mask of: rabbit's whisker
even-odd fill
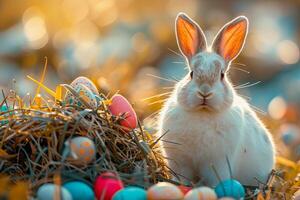
[[[171,82],[175,83],[179,82],[177,81],[166,78],[161,77],[151,74],[146,74],[149,76],[162,80]]]
[[[255,106],[249,103],[249,106],[255,111],[263,115],[266,115],[266,112]]]
[[[158,110],[154,112],[149,115],[150,116],[145,117],[144,121],[150,119],[151,118],[155,118],[156,116],[160,111],[161,110]]]
[[[185,62],[178,61],[174,61],[171,63],[178,64],[185,64]]]
[[[161,97],[169,94],[173,92],[171,91],[169,92],[167,92],[155,95],[142,99],[142,101],[146,101],[151,99]]]
[[[166,101],[168,97],[167,98],[155,101],[147,104],[149,106],[156,104],[158,104],[162,103]]]
[[[232,69],[243,72],[247,74],[250,74],[250,72],[244,69],[237,67],[235,67],[231,66],[231,70]],[[229,70],[229,72],[230,72],[230,71]]]
[[[244,66],[245,68],[246,64],[235,62],[234,63],[230,63],[235,65]]]
[[[251,83],[242,85],[235,87],[233,88],[237,89],[241,89],[251,87],[256,85],[260,83],[261,83],[261,81],[257,81],[257,82],[250,84]]]
[[[176,50],[172,50],[171,48],[168,48],[168,50],[176,55],[182,57],[180,58],[184,58],[180,53],[175,51]]]

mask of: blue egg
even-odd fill
[[[51,183],[47,183],[39,187],[39,188],[37,192],[37,200],[52,200],[56,198],[56,196],[60,195],[60,199],[63,200],[72,200],[71,194],[65,188],[58,185],[57,185]],[[61,193],[58,193],[59,192]]]
[[[94,193],[91,187],[86,184],[86,183],[79,181],[72,181],[64,184],[63,187],[67,189],[71,195],[73,200],[94,200]]]
[[[147,200],[147,193],[144,189],[137,187],[136,187],[130,186],[132,187],[127,187],[119,191],[114,195],[112,200]]]
[[[217,185],[217,186],[215,189],[216,195],[217,193],[218,198],[225,197],[230,197],[238,200],[244,198],[245,196],[245,190],[243,186],[236,180],[230,179],[223,181]]]

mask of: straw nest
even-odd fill
[[[151,135],[139,124],[139,127],[129,132],[124,131],[118,122],[123,116],[113,116],[108,109],[104,102],[95,110],[87,109],[70,105],[64,105],[60,102],[52,102],[48,101],[44,106],[37,108],[33,106],[25,108],[20,105],[16,108],[0,112],[1,121],[0,132],[0,172],[10,176],[13,182],[24,180],[29,182],[32,190],[36,190],[42,183],[53,181],[57,175],[63,180],[77,179],[92,184],[98,174],[104,171],[116,171],[125,184],[132,184],[139,185],[146,188],[152,184],[169,178],[169,172],[166,166],[158,146],[157,140]],[[83,164],[62,154],[66,141],[75,136],[84,136],[93,140],[96,147],[96,158],[91,164]],[[3,106],[7,105],[8,95],[0,105]],[[9,101],[18,102],[17,96]],[[104,100],[107,100],[105,96],[101,95]]]

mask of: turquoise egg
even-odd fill
[[[245,196],[245,190],[243,186],[237,180],[229,179],[224,181],[223,181],[217,185],[217,186],[215,189],[216,195],[217,193],[218,198],[226,197],[230,197],[236,199],[236,200],[243,199]]]
[[[63,200],[72,200],[72,197],[70,193],[65,188],[58,185],[52,184],[53,183],[48,183],[46,184],[45,184],[40,187],[39,188],[37,192],[37,200],[51,200],[55,199],[56,196],[60,195],[60,199]]]
[[[145,190],[141,188],[131,186],[133,187],[127,187],[119,191],[114,195],[112,200],[147,200],[147,194]]]
[[[63,187],[67,189],[71,195],[73,200],[94,200],[94,193],[91,187],[86,184],[86,183],[79,181],[72,181],[64,184]]]

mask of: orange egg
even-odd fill
[[[127,131],[131,129],[133,129],[137,127],[137,116],[134,110],[131,105],[127,100],[126,98],[119,94],[117,94],[113,96],[111,100],[112,101],[110,107],[109,105],[109,109],[113,115],[118,116],[124,115],[124,119],[120,121],[120,125],[127,128],[126,129]]]
[[[180,189],[176,186],[173,184],[166,182],[160,182],[150,187],[147,192],[147,199],[150,200],[182,200],[184,196]]]

